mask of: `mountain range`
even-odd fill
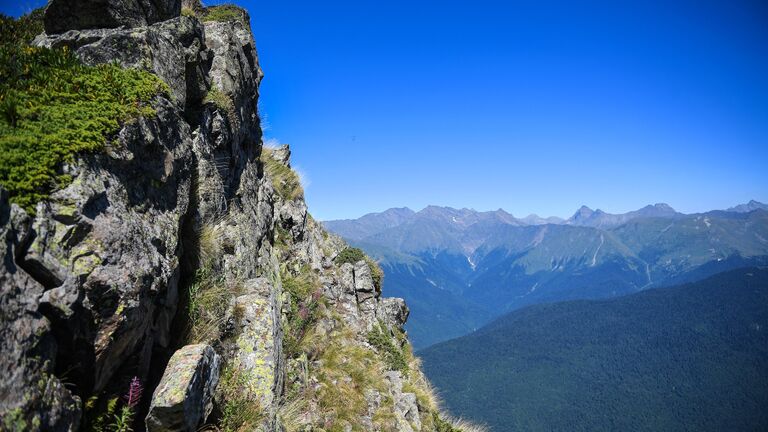
[[[531,306],[507,314],[474,333],[429,347],[419,353],[426,373],[452,412],[486,424],[496,431],[618,431],[749,431],[768,430],[768,316],[768,268],[747,268],[724,272],[698,282],[672,287],[652,289],[619,298],[603,300],[581,300]]]
[[[376,258],[385,272],[385,286],[389,293],[405,298],[413,312],[407,327],[415,346],[420,348],[471,332],[499,315],[532,304],[567,300],[610,298],[651,288],[698,280],[724,270],[768,263],[768,205],[752,201],[729,209],[684,215],[666,204],[651,205],[623,214],[612,214],[583,206],[568,219],[544,218],[534,215],[518,218],[503,210],[480,212],[469,209],[429,206],[418,212],[405,208],[395,208],[354,219],[323,222],[326,227]]]

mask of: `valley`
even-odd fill
[[[766,430],[768,417],[764,408],[768,402],[768,269],[747,268],[724,272],[698,282],[673,287],[652,289],[620,298],[595,301],[581,300],[531,306],[510,313],[469,335],[433,346],[420,352],[426,373],[439,390],[448,410],[486,424],[496,431],[580,431],[613,430],[652,431],[664,430],[733,431]]]

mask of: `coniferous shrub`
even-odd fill
[[[71,179],[62,173],[62,164],[72,161],[76,153],[101,151],[105,147],[108,137],[118,131],[122,123],[138,116],[151,116],[155,113],[149,103],[156,95],[169,92],[167,85],[154,74],[134,69],[125,69],[116,64],[84,66],[68,48],[52,49],[29,46],[29,40],[42,31],[42,13],[38,11],[17,20],[0,15],[0,184],[9,191],[11,200],[32,213],[37,202],[46,198],[54,189],[65,186]]]

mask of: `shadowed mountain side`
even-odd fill
[[[726,272],[695,283],[662,289],[655,289],[616,299],[601,301],[575,301],[533,306],[510,313],[472,334],[433,346],[420,352],[427,375],[438,388],[452,413],[487,423],[497,431],[594,430],[622,430],[645,431],[674,430],[718,431],[727,430],[766,430],[768,424],[768,346],[768,269],[749,268]]]

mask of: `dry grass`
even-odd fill
[[[291,201],[303,197],[304,191],[299,177],[296,172],[289,167],[279,162],[272,157],[272,149],[263,146],[261,154],[261,160],[264,166],[264,170],[272,182],[274,188],[278,195],[285,200]]]
[[[187,343],[197,343],[210,342],[219,338],[225,322],[230,302],[242,289],[239,285],[226,283],[223,278],[214,276],[202,270],[197,273],[195,281],[189,289],[188,317],[189,321]]]
[[[203,225],[197,232],[197,244],[199,264],[200,268],[209,269],[213,269],[218,265],[218,261],[223,254],[224,245],[226,241],[226,228],[230,221],[228,217],[223,217],[211,222]]]
[[[218,424],[220,430],[226,432],[241,432],[257,430],[266,417],[264,412],[261,408],[258,400],[252,396],[252,392],[247,390],[249,380],[242,370],[227,366],[222,373],[221,381],[218,387],[221,400],[222,412]]]
[[[294,400],[285,402],[278,407],[277,417],[285,432],[300,432],[304,430],[307,423],[306,420],[307,402],[303,399],[296,399]]]

